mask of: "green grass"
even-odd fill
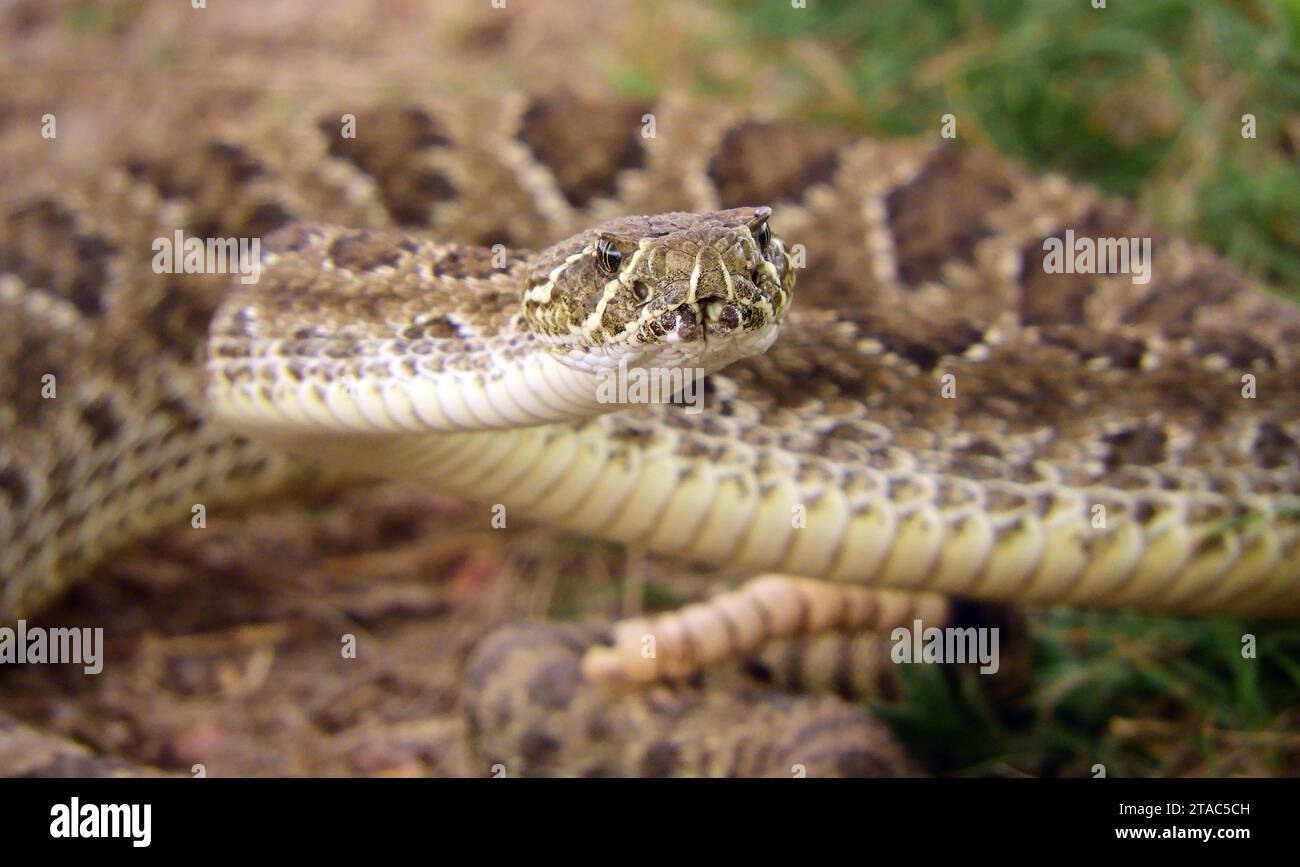
[[[743,46],[755,69],[770,68],[795,85],[793,103],[809,115],[879,134],[905,135],[933,132],[946,112],[957,117],[958,137],[1135,199],[1168,230],[1200,240],[1283,293],[1300,300],[1300,52],[1300,0],[1110,0],[1106,9],[1093,9],[1087,0],[1026,0],[999,2],[953,0],[901,3],[864,3],[859,0],[810,0],[803,10],[775,0],[730,0],[729,32],[703,44],[706,51],[729,40]],[[704,63],[696,81],[699,89],[715,93],[746,86]],[[1241,117],[1254,114],[1256,138],[1243,138]],[[825,62],[808,63],[810,49]]]
[[[903,666],[903,698],[874,706],[933,772],[960,775],[1004,774],[1092,776],[1094,764],[1103,764],[1108,777],[1260,773],[1300,776],[1300,705],[1300,626],[1218,620],[1192,620],[1111,613],[1058,611],[1031,619],[1033,666],[1029,681],[1015,700],[991,701],[976,675],[967,672],[954,683],[938,666]],[[1245,635],[1254,636],[1254,658],[1242,655]],[[1241,761],[1242,750],[1251,754],[1248,762]]]
[[[717,33],[691,33],[684,52],[698,91],[721,96],[770,90],[788,112],[877,135],[932,135],[947,112],[957,117],[958,138],[1132,199],[1168,231],[1195,238],[1291,299],[1300,299],[1300,0],[1110,0],[1102,11],[1085,0],[930,0],[906,3],[812,0],[801,10],[782,0],[730,0]],[[899,701],[874,705],[932,771],[949,774],[1089,775],[1102,763],[1108,776],[1256,774],[1300,774],[1300,626],[1065,611],[1035,616],[1031,622],[1033,668],[1017,698],[992,700],[977,676],[952,679],[936,666],[903,666],[904,692]],[[648,52],[615,71],[615,82],[636,93],[651,93],[674,69]],[[1243,659],[1241,637],[1248,632],[1258,638],[1257,658]],[[1255,138],[1242,137],[1242,114],[1255,117]],[[740,63],[718,60],[728,50],[744,53]]]

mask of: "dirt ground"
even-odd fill
[[[127,557],[85,583],[38,622],[105,629],[103,673],[87,676],[80,666],[27,665],[0,672],[0,712],[11,717],[9,726],[0,723],[0,774],[158,772],[215,776],[472,776],[489,771],[474,767],[467,750],[458,686],[459,669],[475,641],[499,623],[558,611],[612,614],[618,607],[618,572],[626,560],[618,549],[525,528],[489,529],[488,510],[391,485],[380,485],[340,495],[315,507],[265,508],[239,516],[213,516],[205,529],[181,528],[163,537],[149,553]],[[344,655],[345,636],[355,637],[355,659]],[[657,577],[672,575],[654,563]]]

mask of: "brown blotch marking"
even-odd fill
[[[292,222],[295,217],[281,203],[273,201],[258,202],[238,226],[232,226],[232,233],[243,237],[260,238]]]
[[[54,287],[58,279],[54,272],[47,265],[14,246],[7,244],[0,244],[0,273],[16,274],[27,285],[39,290],[48,290]]]
[[[356,116],[356,138],[343,138],[340,118],[343,112],[321,118],[316,126],[329,138],[329,153],[352,163],[375,179],[383,202],[395,220],[403,225],[429,225],[433,206],[455,198],[457,190],[450,180],[439,172],[417,165],[411,158],[412,154],[422,149],[448,147],[452,141],[438,118],[418,109],[381,107],[352,113]]]
[[[152,161],[140,158],[126,160],[123,167],[132,179],[153,186],[164,199],[172,199],[187,196],[191,191],[191,185],[182,182],[177,172],[170,164],[159,161]]]
[[[622,171],[641,168],[645,160],[641,139],[641,119],[651,106],[646,103],[587,99],[565,90],[533,101],[522,114],[518,137],[530,150],[536,159],[551,169],[563,195],[573,207],[583,208],[596,198],[610,196],[616,191],[618,174]]]
[[[99,235],[76,235],[73,240],[75,252],[76,274],[67,290],[66,297],[84,316],[97,317],[105,311],[102,294],[109,280],[108,263],[118,248]]]
[[[984,437],[976,437],[961,447],[953,450],[953,454],[990,457],[999,460],[1004,460],[1004,452],[1001,446],[994,440]]]
[[[202,291],[209,287],[180,275],[162,275],[163,291],[159,292],[157,301],[148,308],[142,318],[143,330],[156,340],[160,349],[174,359],[188,363],[193,360],[197,348],[202,346],[219,299],[219,293]]]
[[[749,121],[734,126],[724,134],[706,171],[717,189],[722,209],[766,203],[802,200],[808,189],[816,184],[831,182],[840,165],[840,151],[851,139],[841,133],[803,130],[778,124]]]
[[[108,398],[104,397],[91,401],[80,408],[81,421],[91,430],[92,438],[92,447],[96,448],[116,438],[122,429],[122,422],[117,412]]]
[[[1264,421],[1258,425],[1252,445],[1252,452],[1260,466],[1272,469],[1296,462],[1297,458],[1300,454],[1296,440],[1291,436],[1275,421]]]
[[[275,253],[296,252],[306,249],[322,237],[322,227],[315,224],[304,222],[292,222],[266,234],[262,240],[263,249],[267,252]]]
[[[409,340],[430,339],[446,339],[455,338],[460,335],[459,329],[453,320],[447,315],[441,315],[422,324],[411,325],[401,332],[401,336]]]
[[[594,741],[606,741],[618,731],[615,723],[603,708],[599,708],[588,717],[584,726],[584,731],[587,737]]]
[[[105,311],[103,292],[109,282],[109,263],[119,249],[104,236],[77,231],[74,213],[50,199],[41,199],[7,215],[0,227],[0,237],[12,239],[8,244],[0,244],[0,272],[13,272],[31,286],[49,291],[75,307],[82,315],[92,318],[100,317]]]
[[[576,694],[582,677],[579,662],[575,657],[566,655],[555,658],[544,665],[528,684],[527,693],[529,701],[549,708],[562,709],[568,706]]]
[[[604,764],[597,764],[584,768],[580,773],[580,777],[594,779],[619,778],[623,776],[617,768]]]
[[[5,494],[13,507],[22,507],[28,504],[31,494],[31,489],[24,475],[18,468],[11,466],[2,466],[0,470],[0,493]]]
[[[1216,354],[1224,357],[1234,369],[1248,369],[1260,363],[1267,367],[1276,367],[1276,356],[1268,346],[1250,335],[1241,331],[1230,331],[1213,328],[1207,328],[1197,334],[1195,338],[1198,350],[1204,355]]]
[[[895,239],[899,276],[905,284],[912,286],[941,279],[943,263],[955,259],[971,262],[977,242],[995,233],[983,219],[987,213],[1011,198],[1012,192],[1006,168],[983,154],[963,154],[954,147],[945,147],[938,150],[917,176],[909,183],[891,192],[885,202]]]
[[[924,371],[932,370],[937,362],[944,357],[960,355],[982,339],[982,331],[967,322],[957,321],[942,323],[933,323],[926,330],[923,341],[898,341],[892,348],[900,355],[912,361]]]
[[[265,167],[254,159],[240,146],[224,142],[212,142],[206,149],[213,171],[224,173],[233,183],[242,184],[265,174]]]
[[[438,277],[449,276],[455,278],[485,278],[501,272],[505,269],[497,268],[493,261],[493,253],[490,248],[479,246],[455,246],[446,250],[432,265],[432,273]],[[522,258],[519,253],[507,248],[506,255],[506,269]]]
[[[1039,333],[1041,342],[1046,345],[1061,347],[1079,355],[1085,360],[1104,358],[1108,360],[1112,367],[1129,370],[1138,370],[1147,349],[1146,344],[1141,339],[1070,324],[1051,324],[1042,326]]]
[[[641,761],[639,771],[641,776],[661,778],[671,776],[680,764],[681,757],[679,745],[671,741],[660,741],[651,745],[646,751]]]
[[[1164,460],[1167,435],[1162,428],[1144,425],[1126,429],[1105,435],[1102,440],[1111,448],[1106,459],[1108,471],[1125,465],[1152,466]]]
[[[941,358],[961,355],[983,339],[983,330],[964,319],[948,319],[905,322],[889,315],[863,314],[846,314],[846,319],[854,323],[858,333],[869,334],[888,350],[913,363],[924,372],[932,370]],[[839,391],[848,394],[858,393],[862,385],[855,380],[861,374],[857,369],[839,370],[833,365],[814,364],[814,370],[807,374],[809,381],[843,383]]]
[[[520,755],[525,764],[525,773],[544,771],[550,766],[560,751],[562,744],[560,740],[550,733],[539,727],[527,730],[521,737],[519,744]]]
[[[331,243],[327,253],[336,266],[354,271],[368,271],[385,266],[394,266],[401,260],[403,253],[394,243],[392,238],[378,233],[359,230],[343,233]]]
[[[259,181],[270,174],[269,168],[250,154],[243,146],[218,140],[195,149],[177,149],[174,155],[155,161],[136,160],[127,164],[127,171],[136,179],[153,184],[164,198],[188,198],[193,209],[187,234],[201,238],[258,236],[289,221],[292,217],[280,202],[248,199],[250,182]]]
[[[1079,324],[1086,321],[1086,303],[1100,279],[1112,278],[1117,275],[1068,273],[1048,273],[1043,266],[1048,254],[1043,245],[1050,237],[1062,241],[1064,259],[1071,259],[1076,252],[1063,246],[1067,230],[1073,230],[1076,240],[1087,237],[1096,241],[1103,238],[1151,237],[1153,249],[1164,240],[1145,227],[1136,225],[1121,209],[1108,205],[1099,205],[1078,220],[1061,226],[1057,232],[1034,239],[1021,250],[1023,293],[1021,301],[1021,316],[1026,324],[1070,323]],[[1099,269],[1100,263],[1094,257],[1094,267]]]
[[[1125,312],[1122,322],[1130,323],[1149,322],[1161,328],[1169,338],[1178,338],[1193,334],[1198,312],[1226,301],[1234,295],[1245,292],[1247,287],[1240,277],[1228,269],[1216,264],[1207,263],[1188,276],[1175,282],[1160,280],[1160,269],[1153,268],[1152,284],[1141,301]],[[1154,239],[1153,248],[1158,244],[1160,239]]]
[[[158,401],[155,407],[155,411],[168,417],[170,422],[169,427],[173,430],[179,430],[189,434],[198,430],[203,424],[203,419],[193,407],[185,401],[177,397],[165,396]]]
[[[46,399],[42,395],[44,375],[54,375],[60,395],[70,382],[67,361],[78,348],[67,345],[66,338],[55,339],[33,327],[30,331],[20,330],[15,335],[16,341],[7,352],[0,353],[0,361],[7,374],[0,378],[0,402],[12,408],[15,417],[25,428],[36,429],[47,414],[56,412],[62,401]],[[17,324],[23,330],[28,324],[21,315]]]
[[[404,225],[428,225],[431,221],[431,208],[435,204],[454,199],[459,192],[444,175],[435,170],[423,169],[412,173],[409,183],[405,186],[403,195],[390,203],[390,210],[398,223]]]

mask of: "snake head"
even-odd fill
[[[776,337],[793,295],[794,269],[783,242],[771,231],[769,207],[746,207],[700,214],[674,213],[612,220],[575,236],[540,253],[523,296],[524,314],[535,336],[564,364],[592,372],[625,364],[640,367],[693,367],[713,371],[745,356],[764,352]]]

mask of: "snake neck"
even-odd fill
[[[590,274],[592,254],[579,251],[563,257],[552,249],[539,254],[435,242],[405,234],[349,230],[320,224],[295,224],[269,237],[259,279],[234,284],[212,321],[206,366],[207,396],[214,416],[235,430],[288,446],[326,431],[338,436],[502,430],[584,420],[634,404],[682,402],[700,410],[704,375],[767,349],[777,337],[781,319],[762,296],[743,304],[723,295],[705,306],[715,315],[710,319],[693,303],[680,303],[649,324],[610,313],[611,299],[627,287]],[[590,296],[559,307],[594,306],[581,325],[573,324],[563,333],[539,333],[521,301],[533,293],[525,288],[547,267],[548,256],[561,262],[548,272],[579,280]],[[775,265],[752,265],[757,280],[779,296],[782,315],[793,279],[787,266],[784,287],[777,286]],[[753,285],[728,276],[733,294]],[[587,238],[584,234],[556,246],[563,252]],[[661,278],[680,291],[684,281]],[[672,217],[688,227],[691,214]],[[698,266],[690,278],[704,283]],[[665,317],[678,330],[666,332]]]
[[[261,376],[246,367],[233,369],[221,361],[209,361],[208,398],[216,416],[233,428],[284,445],[321,428],[347,431],[357,434],[395,434],[415,432],[497,430],[576,420],[611,411],[603,375],[571,368],[540,351],[516,357],[488,371],[476,369],[448,370],[436,377],[401,374],[370,378],[344,373],[321,372],[313,382],[277,374],[291,364],[287,361],[263,360]]]

